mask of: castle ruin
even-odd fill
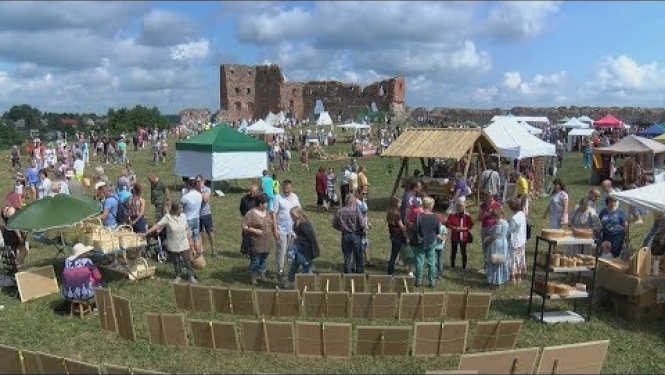
[[[316,101],[320,100],[333,119],[339,116],[346,119],[369,110],[374,102],[378,110],[392,110],[395,106],[403,107],[404,103],[405,81],[403,77],[396,77],[371,84],[364,88],[356,84],[349,84],[335,81],[286,82],[278,65],[253,66],[225,64],[220,66],[220,107],[226,111],[227,119],[231,121],[242,119],[252,120],[266,117],[269,112],[276,113],[283,111],[298,119],[309,118],[314,112]]]

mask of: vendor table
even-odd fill
[[[589,266],[573,267],[554,267],[551,262],[552,256],[557,246],[576,245],[593,246],[595,240],[572,237],[555,238],[553,239],[537,236],[536,239],[536,246],[533,263],[531,284],[527,314],[542,322],[549,323],[570,322],[577,323],[591,320],[592,313],[594,285],[596,278],[596,270],[598,267],[598,259],[596,254],[593,268]],[[544,274],[543,282],[545,286],[553,275],[576,273],[579,281],[581,273],[592,271],[592,280],[591,285],[587,285],[586,292],[580,291],[575,291],[564,297],[554,294],[549,295],[546,291],[535,288],[537,275],[539,272]],[[561,300],[571,300],[573,303],[573,311],[565,311],[545,312],[546,301],[554,299]],[[576,312],[577,308],[577,301],[580,299],[587,299],[587,311],[586,318]],[[540,311],[532,314],[534,293],[542,298],[541,302]],[[540,244],[544,244],[548,247],[546,251],[540,250]],[[545,261],[543,265],[538,261],[539,257],[545,257]]]

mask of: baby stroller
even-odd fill
[[[161,231],[154,233],[150,235],[146,238],[147,245],[145,248],[143,256],[147,258],[154,256],[156,260],[160,263],[164,263],[168,261],[169,255],[165,245],[166,239],[166,232],[163,228]]]

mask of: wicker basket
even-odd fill
[[[111,232],[105,228],[100,228],[95,232],[97,237],[93,240],[92,245],[94,248],[104,253],[112,253],[120,248],[118,236]]]
[[[136,264],[132,268],[130,272],[128,272],[128,278],[131,280],[138,280],[152,277],[155,275],[156,267],[150,266],[145,258],[140,257],[136,259]]]
[[[118,237],[119,248],[124,249],[131,249],[140,247],[146,245],[146,241],[140,236],[132,231],[132,228],[128,225],[121,225],[114,234]]]

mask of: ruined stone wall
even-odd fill
[[[279,67],[275,65],[264,66],[222,65],[220,69],[220,105],[226,112],[229,120],[235,121],[241,118],[250,119],[264,118],[270,112],[277,113],[281,111],[290,112],[292,116],[298,119],[308,118],[313,113],[317,99],[321,101],[334,120],[340,115],[345,118],[355,117],[357,113],[367,111],[373,101],[380,110],[389,110],[392,104],[404,104],[405,83],[402,76],[375,83],[363,89],[361,86],[334,81],[309,82],[305,83],[295,82],[286,83]]]

